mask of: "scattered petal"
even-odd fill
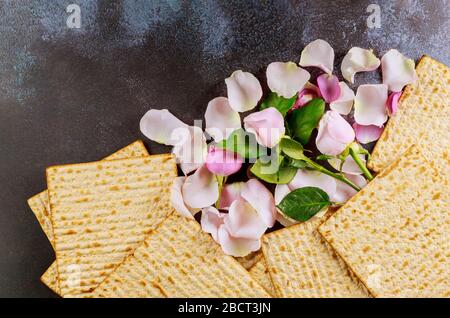
[[[356,122],[361,125],[372,125],[381,126],[387,121],[387,111],[385,107],[388,95],[387,85],[381,84],[370,84],[368,85],[360,85],[357,90],[354,105],[354,117]]]
[[[219,193],[218,192],[218,183],[215,176],[207,169],[206,165],[203,165],[195,171],[195,173],[187,177],[182,187],[182,192],[184,201],[187,205],[192,208],[202,208],[207,207],[213,204],[217,201]]]
[[[326,112],[320,121],[316,142],[317,149],[323,154],[330,155],[338,155],[344,151],[348,144],[354,141],[355,135],[353,129],[350,125],[338,112],[332,110]]]
[[[290,189],[294,190],[299,188],[306,187],[317,187],[321,189],[327,193],[331,198],[335,194],[336,190],[336,181],[333,177],[329,176],[317,171],[313,170],[299,169],[295,177],[289,184]]]
[[[263,221],[266,227],[271,227],[274,225],[276,216],[275,200],[271,192],[258,180],[253,178],[249,180],[242,186],[241,191],[241,197],[245,200],[256,210],[260,217]]]
[[[224,223],[229,233],[234,237],[250,239],[259,239],[265,232],[267,228],[262,219],[256,210],[247,202],[239,200],[234,200],[229,209],[229,213],[224,218]]]
[[[217,175],[224,176],[229,176],[239,171],[243,163],[243,159],[236,153],[212,146],[209,150],[206,159],[206,166],[208,167],[209,171]]]
[[[224,139],[227,139],[232,132],[237,129],[241,128],[241,121],[239,113],[232,109],[227,98],[223,97],[217,97],[209,102],[205,114],[205,131],[213,137],[216,142],[218,142]]]
[[[207,149],[206,138],[201,128],[194,126],[187,126],[189,127],[178,128],[174,130],[173,134],[174,140],[179,140],[174,146],[172,151],[175,155],[182,171],[185,175],[197,169],[206,161]]]
[[[405,57],[398,51],[394,49],[391,49],[382,57],[381,62],[382,71],[383,83],[387,85],[389,90],[393,92],[400,92],[405,85],[411,84],[415,82],[417,78],[414,61]]]
[[[357,191],[348,185],[340,181],[337,181],[337,190],[334,196],[330,197],[330,200],[334,202],[339,202],[343,203],[347,201],[357,193]],[[346,177],[360,187],[364,187],[367,183],[366,179],[361,175],[355,175],[345,174]]]
[[[334,110],[343,115],[348,115],[351,111],[355,97],[355,95],[354,91],[350,88],[348,86],[345,82],[341,82],[339,83],[340,89],[340,95],[338,99],[330,103],[330,110]]]
[[[389,115],[389,116],[393,116],[396,114],[398,107],[398,103],[400,98],[402,94],[402,92],[394,92],[389,95],[386,105],[387,111]]]
[[[225,81],[227,88],[227,92],[230,106],[237,112],[243,112],[251,110],[255,107],[262,96],[262,89],[260,84],[257,78],[253,74],[239,70],[237,70],[229,77],[225,79]]]
[[[291,98],[299,91],[303,88],[308,81],[310,77],[309,72],[299,67],[293,62],[274,62],[268,65],[266,72],[267,83],[271,91],[276,93],[280,96],[287,98]]]
[[[348,156],[347,156],[342,167],[342,172],[343,172],[347,174],[353,174],[357,175],[362,174],[362,171],[352,157],[350,155]],[[335,169],[339,171],[340,169],[341,162],[342,161],[337,158],[333,158],[328,160],[329,164]],[[366,162],[365,155],[361,154],[359,154],[359,156],[364,163]]]
[[[284,119],[282,115],[278,110],[273,107],[269,107],[261,111],[253,113],[244,118],[244,126],[246,131],[255,135],[258,143],[264,146],[271,148],[278,144],[278,143],[285,132]]]
[[[298,93],[298,97],[292,108],[293,110],[301,107],[305,105],[310,101],[315,98],[320,97],[320,92],[317,86],[308,82],[307,82],[302,90]]]
[[[205,233],[210,233],[215,241],[219,243],[218,231],[220,227],[224,224],[224,218],[226,215],[226,213],[220,213],[215,207],[211,206],[202,209],[201,221],[200,221],[202,229]]]
[[[343,59],[341,66],[341,72],[343,77],[350,83],[354,84],[354,75],[359,72],[363,72],[376,70],[380,65],[380,60],[374,55],[372,50],[363,49],[358,47],[351,48]]]
[[[234,183],[225,185],[222,189],[222,190],[220,198],[219,207],[221,209],[228,209],[233,201],[238,200],[243,200],[241,196],[241,190],[244,184],[244,182],[236,182]]]
[[[353,126],[355,132],[356,138],[360,143],[365,144],[375,141],[379,139],[384,129],[383,125],[381,127],[374,125],[359,125],[358,123],[354,123]]]
[[[187,129],[188,125],[182,122],[166,109],[161,110],[151,109],[144,115],[140,121],[140,129],[143,134],[148,138],[153,141],[157,142],[161,144],[170,145],[175,145],[179,140],[173,137],[173,132],[178,129]]]
[[[341,86],[340,86],[338,78],[334,75],[330,74],[323,74],[317,77],[317,82],[320,93],[324,100],[328,103],[334,102],[335,101],[340,97],[341,93]]]
[[[261,246],[261,239],[254,239],[236,238],[230,235],[225,226],[226,225],[219,226],[218,237],[218,241],[221,246],[224,253],[236,257],[242,257],[246,256],[252,252],[259,250]]]
[[[334,51],[328,42],[321,39],[317,39],[306,46],[303,50],[301,54],[300,63],[299,61],[300,66],[305,67],[311,66],[320,68],[327,73],[330,74],[332,73],[334,61]]]
[[[186,177],[177,177],[174,181],[171,188],[171,193],[170,200],[172,205],[174,209],[182,215],[188,218],[194,219],[193,215],[194,215],[201,210],[199,209],[193,209],[187,206],[184,201],[182,193],[182,187],[185,181]]]

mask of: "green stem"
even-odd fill
[[[350,148],[350,154],[353,159],[359,167],[362,172],[367,180],[371,181],[374,177],[373,176],[367,168],[365,164],[361,159],[357,153],[353,148]]]
[[[302,160],[303,160],[314,169],[320,172],[330,176],[336,179],[341,181],[350,186],[357,191],[361,191],[361,188],[341,174],[335,173],[318,164],[305,156]]]

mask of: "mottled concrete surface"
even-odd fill
[[[336,51],[336,72],[345,53],[352,46],[372,48],[380,55],[390,48],[396,48],[416,60],[423,54],[428,54],[449,65],[450,2],[441,0],[425,1],[227,1],[61,0],[1,0],[0,8],[0,296],[53,296],[39,281],[39,277],[53,260],[53,252],[26,202],[27,198],[45,188],[44,170],[51,164],[96,160],[141,137],[138,128],[139,119],[149,107],[168,108],[189,123],[195,118],[201,118],[208,100],[225,93],[224,79],[234,70],[240,68],[253,72],[263,81],[265,65],[276,60],[297,60],[304,45],[318,37],[329,41]],[[82,29],[67,29],[65,8],[72,2],[81,6]],[[371,2],[381,6],[381,29],[368,29],[366,8]],[[356,75],[359,83],[379,81],[379,73]],[[167,149],[152,143],[147,143],[154,154]]]

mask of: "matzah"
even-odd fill
[[[275,297],[276,294],[271,279],[270,275],[268,271],[266,263],[264,258],[262,258],[254,264],[249,270],[249,272],[253,279],[261,285],[271,296]]]
[[[146,234],[160,223],[171,213],[170,200],[170,188],[177,171],[175,160],[172,154],[145,157],[52,167],[47,169],[47,180],[55,243],[55,247],[61,293],[65,297],[83,297],[90,293],[128,255],[144,240]]]
[[[412,147],[394,163],[387,168],[350,200],[337,212],[319,227],[319,231],[366,286],[372,295],[378,297],[450,297],[450,201],[448,180],[439,171],[432,158],[428,162],[422,155],[417,147]]]
[[[94,292],[93,297],[235,297],[268,297],[267,292],[251,278],[250,274],[233,258],[224,254],[219,245],[215,243],[211,236],[203,231],[197,222],[174,213],[146,238],[143,244],[138,247]]]
[[[322,219],[317,217],[304,222],[264,235],[262,248],[264,256],[276,296],[286,298],[321,298],[336,297],[340,298],[347,297],[367,297],[367,293],[353,277],[342,260],[337,257],[328,244],[324,242],[316,230]]]
[[[438,158],[437,164],[446,169],[450,163],[450,153],[448,143],[450,135],[450,71],[448,67],[425,55],[418,64],[416,69],[418,77],[416,83],[407,86],[400,99],[397,113],[390,118],[383,133],[374,148],[371,158],[368,163],[368,167],[378,173],[395,160],[412,145],[419,145],[424,155],[428,158]]]

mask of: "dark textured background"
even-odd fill
[[[241,68],[256,73],[263,83],[265,66],[272,61],[298,60],[303,46],[318,37],[327,40],[335,48],[337,67],[348,49],[354,46],[373,48],[379,56],[392,47],[415,59],[426,53],[449,65],[450,2],[440,0],[404,1],[226,1],[62,0],[0,0],[0,297],[25,297],[52,296],[51,292],[39,282],[39,277],[51,263],[54,257],[51,247],[26,203],[26,199],[45,188],[44,170],[48,165],[97,160],[141,137],[138,127],[140,117],[150,108],[167,108],[191,125],[194,118],[201,118],[207,103],[212,98],[225,93],[224,79],[235,69]],[[81,5],[82,29],[67,29],[65,8],[70,2]],[[382,16],[381,29],[368,29],[366,25],[368,3],[380,3]],[[380,78],[376,72],[357,75],[358,82],[376,82]],[[167,149],[152,143],[147,143],[151,152],[156,153]]]

